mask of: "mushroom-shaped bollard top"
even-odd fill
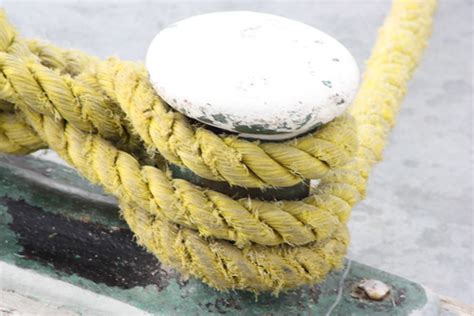
[[[311,26],[282,17],[268,14],[243,11],[231,11],[206,14],[192,17],[176,23],[162,30],[153,40],[147,52],[146,65],[152,82],[157,92],[169,105],[191,118],[227,131],[237,133],[242,137],[277,140],[295,137],[331,120],[342,113],[354,98],[359,82],[359,71],[355,60],[346,48],[335,39]]]

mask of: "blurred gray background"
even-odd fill
[[[352,242],[349,257],[370,265],[405,277],[423,284],[439,293],[453,297],[467,303],[474,303],[473,199],[472,82],[473,3],[469,0],[441,0],[435,22],[433,36],[423,61],[413,78],[396,126],[391,134],[385,153],[385,160],[376,167],[371,176],[367,198],[354,209],[351,221]],[[36,1],[0,0],[0,4],[24,37],[38,37],[65,47],[77,48],[102,57],[116,55],[123,59],[143,60],[149,43],[156,33],[170,23],[195,14],[223,10],[251,10],[277,14],[310,24],[334,36],[352,51],[362,70],[376,36],[377,31],[390,7],[390,1],[361,0],[347,1],[182,1]]]

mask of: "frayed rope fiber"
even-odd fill
[[[348,112],[314,132],[285,142],[266,142],[250,141],[231,135],[218,134],[173,110],[157,96],[142,65],[113,58],[103,61],[78,51],[63,49],[34,40],[22,39],[0,11],[0,152],[12,154],[27,154],[41,148],[51,148],[89,180],[100,185],[119,200],[123,215],[139,242],[162,261],[186,275],[196,276],[217,289],[244,289],[256,292],[284,290],[321,281],[332,269],[340,267],[349,242],[347,223],[351,209],[364,195],[367,179],[371,166],[380,159],[388,132],[393,125],[409,79],[420,59],[430,33],[436,1],[395,0],[390,13],[380,31],[356,99]],[[173,177],[167,168],[169,164],[185,167],[204,179],[225,182],[232,186],[262,189],[288,187],[310,179],[320,179],[308,198],[297,201],[264,201],[249,198],[239,199]]]

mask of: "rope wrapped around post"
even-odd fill
[[[140,243],[161,260],[186,275],[196,276],[217,289],[240,289],[275,292],[321,281],[328,272],[340,266],[347,249],[349,238],[346,224],[352,208],[364,194],[370,167],[381,158],[386,136],[393,124],[409,79],[420,58],[430,32],[435,1],[395,0],[370,57],[362,85],[354,103],[348,112],[309,134],[282,142],[262,142],[246,140],[233,135],[219,134],[189,119],[163,102],[155,92],[142,65],[113,58],[103,61],[77,51],[63,49],[36,41],[21,39],[4,14],[0,12],[0,151],[12,154],[26,154],[41,148],[51,148],[90,181],[99,184],[118,199],[125,219]],[[308,198],[296,201],[264,201],[250,198],[236,199],[222,193],[173,177],[168,169],[169,164],[185,167],[204,179],[226,182],[233,186],[264,189],[292,186],[308,179],[321,179]]]

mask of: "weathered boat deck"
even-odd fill
[[[219,314],[242,315],[295,315],[299,314],[320,315],[407,315],[416,311],[437,315],[438,299],[418,284],[348,259],[343,268],[331,273],[323,283],[280,294],[278,298],[268,294],[255,294],[243,291],[218,292],[196,279],[183,279],[176,272],[163,266],[157,259],[135,243],[132,234],[120,217],[115,201],[102,193],[100,189],[89,184],[69,168],[30,157],[16,157],[0,154],[0,241],[0,289],[3,296],[0,300],[10,304],[22,311],[29,306],[25,300],[29,297],[45,305],[53,305],[58,313],[63,311],[72,312],[78,309],[86,314],[94,312],[112,313],[125,303],[150,313],[166,315],[196,315]],[[390,287],[390,294],[381,301],[371,300],[357,289],[360,282],[369,279],[380,280]],[[84,301],[93,292],[100,295],[93,299],[101,302],[92,305]],[[111,299],[123,302],[110,305]],[[70,285],[75,285],[86,290],[75,288]]]

